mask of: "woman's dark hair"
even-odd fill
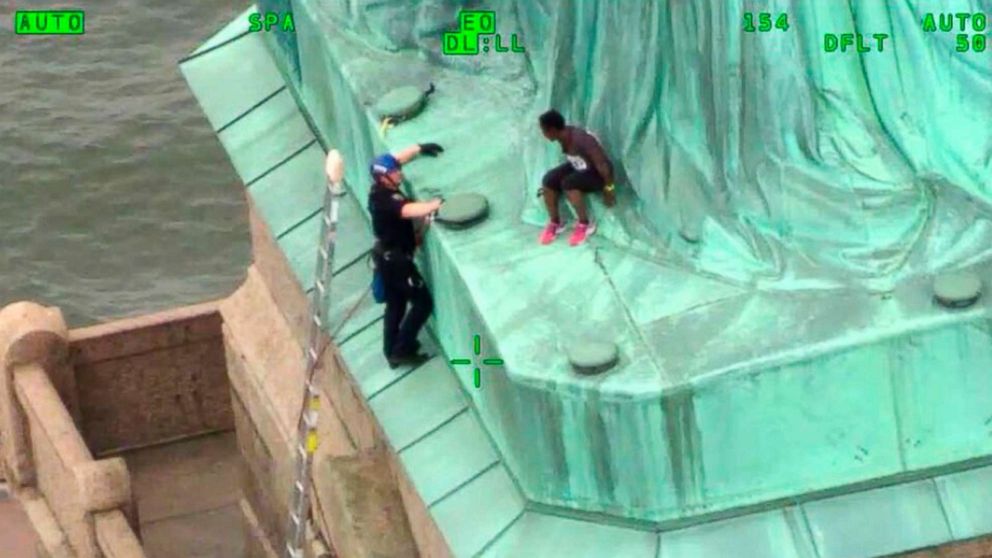
[[[552,109],[542,114],[539,118],[540,126],[543,128],[547,128],[557,130],[562,130],[565,126],[565,118],[557,111]]]

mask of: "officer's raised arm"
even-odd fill
[[[421,154],[433,157],[436,157],[439,153],[443,152],[443,148],[439,144],[433,143],[425,143],[421,144],[415,144],[401,150],[393,155],[401,164],[405,164]]]

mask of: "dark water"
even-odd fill
[[[243,189],[223,150],[178,71],[177,61],[249,5],[243,0],[102,0],[58,2],[0,0],[0,307],[17,300],[29,299],[61,307],[70,325],[74,326],[222,297],[237,286],[249,261],[249,243]],[[87,34],[81,37],[29,37],[12,35],[12,18],[14,9],[48,9],[57,7],[85,9]]]

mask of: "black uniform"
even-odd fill
[[[374,255],[377,266],[381,273],[385,290],[384,343],[384,352],[387,358],[414,355],[419,347],[417,340],[418,333],[428,318],[433,308],[432,298],[413,260],[416,241],[413,220],[401,218],[402,207],[411,201],[401,192],[376,184],[371,187],[369,198],[369,209],[372,219],[373,230],[377,240]],[[412,306],[407,313],[407,303]]]

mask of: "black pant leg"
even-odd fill
[[[406,285],[406,275],[401,267],[395,262],[381,262],[380,269],[383,279],[385,294],[385,303],[383,341],[383,352],[387,358],[392,355],[399,339],[400,330],[406,311],[409,295],[409,291]]]
[[[421,329],[429,318],[433,308],[433,302],[431,294],[416,268],[411,264],[410,286],[409,299],[411,306],[405,317],[400,329],[395,348],[397,354],[411,354],[416,351],[417,343],[417,338]]]

